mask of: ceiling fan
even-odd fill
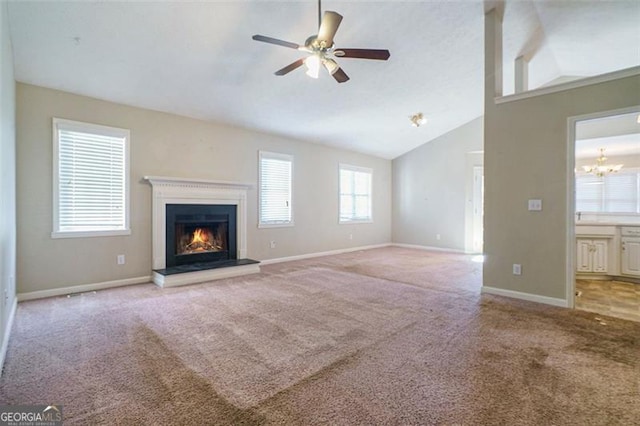
[[[321,9],[321,1],[318,0],[318,15],[319,25],[318,34],[308,37],[303,46],[293,43],[261,35],[252,35],[253,40],[264,42],[302,51],[311,54],[305,58],[299,59],[274,73],[278,76],[283,76],[305,64],[307,68],[306,74],[317,79],[322,65],[334,78],[339,83],[343,83],[349,80],[348,76],[340,67],[334,58],[351,58],[381,60],[387,60],[390,56],[389,50],[371,49],[339,48],[334,48],[334,37],[343,18],[340,14],[333,11],[326,11],[322,16]]]

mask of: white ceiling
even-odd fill
[[[604,149],[606,157],[635,156],[640,156],[640,133],[632,134],[580,140],[576,140],[576,146],[575,157],[578,159],[590,158],[595,159],[600,155],[600,149]]]
[[[301,44],[317,29],[317,4],[313,1],[236,1],[196,2],[60,2],[13,1],[8,4],[16,80],[120,103],[249,128],[297,139],[341,147],[391,159],[483,115],[483,3],[479,1],[323,1],[323,10],[334,10],[345,17],[335,38],[337,48],[389,48],[392,57],[386,62],[342,58],[338,61],[352,80],[340,85],[325,73],[316,81],[306,76],[302,68],[280,78],[272,73],[302,56],[297,51],[251,40],[253,34],[265,35]],[[636,1],[506,1],[504,24],[505,93],[513,92],[513,60],[521,54],[530,59],[530,87],[537,87],[563,76],[589,76],[640,65],[640,3]],[[422,111],[430,121],[419,129],[411,126],[407,116]]]
[[[622,156],[640,156],[640,107],[638,111],[594,119],[579,121],[576,124],[576,135],[575,156],[579,159],[599,157],[600,149],[605,149],[605,155],[609,157]]]

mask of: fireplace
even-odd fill
[[[252,188],[251,184],[223,181],[170,177],[144,176],[152,187],[152,273],[154,283],[161,287],[171,287],[260,272],[259,262],[247,258],[247,191]]]
[[[237,236],[236,221],[236,205],[230,205],[170,204],[166,204],[166,267],[222,260],[236,259]]]

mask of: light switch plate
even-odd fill
[[[521,264],[513,264],[513,275],[521,275],[522,273],[522,269]]]
[[[540,199],[529,199],[528,202],[528,210],[531,211],[542,211],[542,200]]]

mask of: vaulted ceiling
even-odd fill
[[[335,10],[344,17],[334,41],[339,48],[388,48],[392,54],[387,62],[341,58],[339,63],[351,79],[340,85],[325,72],[316,80],[307,77],[302,67],[281,78],[272,73],[305,55],[295,50],[253,41],[251,35],[261,34],[301,44],[317,30],[317,3],[310,1],[110,2],[12,1],[8,4],[16,80],[115,102],[278,134],[290,138],[336,146],[391,159],[483,115],[483,38],[484,4],[480,1],[323,1],[323,10]],[[640,1],[506,1],[504,21],[505,93],[513,93],[513,62],[521,54],[530,61],[530,88],[535,88],[558,79],[590,76],[640,65]],[[411,127],[408,116],[422,111],[429,121],[419,128]]]

